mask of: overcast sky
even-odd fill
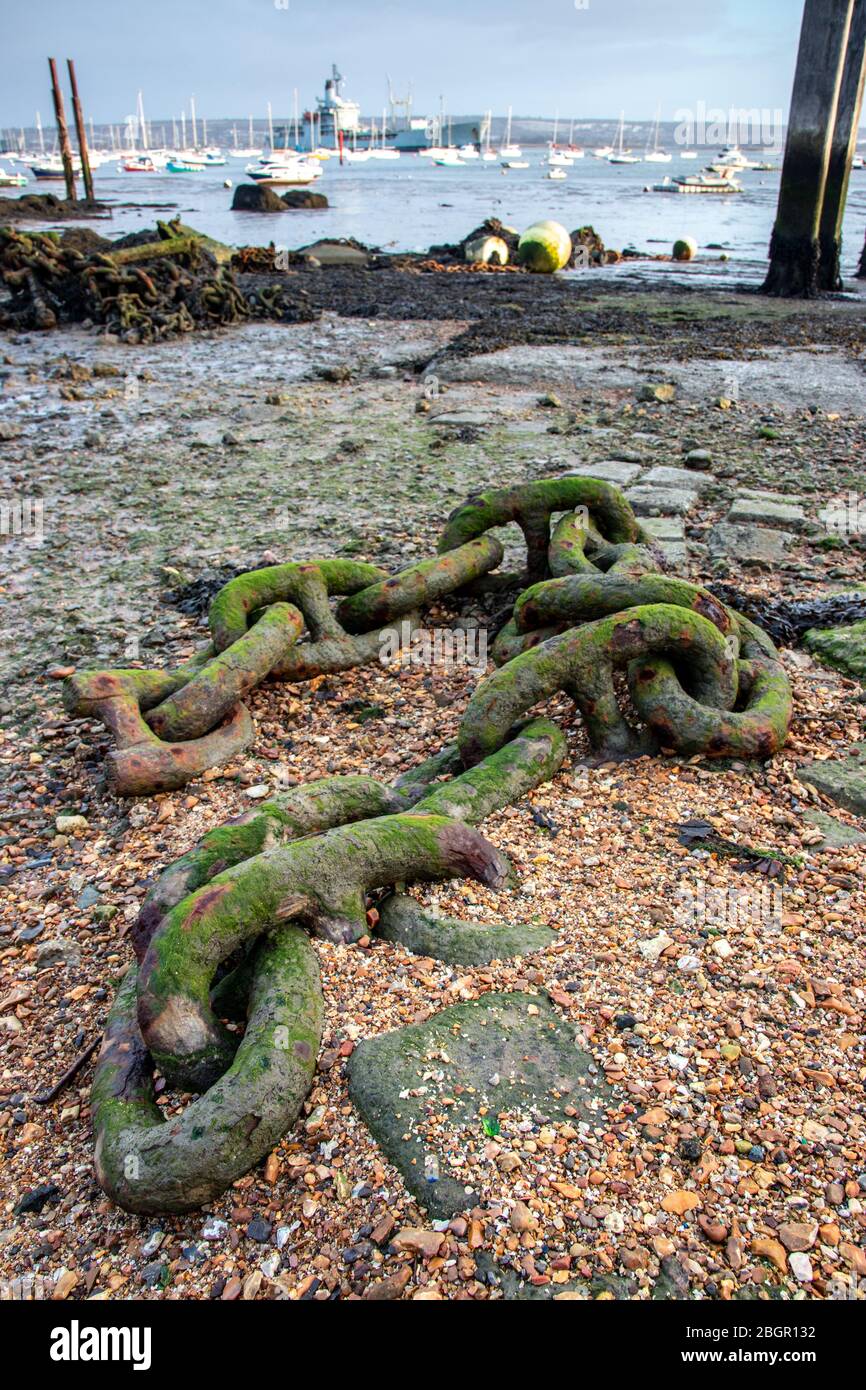
[[[500,115],[512,103],[516,114],[610,117],[624,108],[628,119],[650,118],[661,101],[663,119],[672,120],[677,109],[698,106],[788,108],[802,6],[799,0],[501,0],[191,0],[146,0],[139,5],[106,0],[42,0],[5,6],[0,28],[0,127],[32,124],[37,107],[46,125],[52,121],[46,57],[74,57],[86,113],[98,122],[122,120],[133,108],[140,87],[149,121],[178,115],[194,95],[199,116],[263,116],[269,99],[276,115],[290,112],[294,86],[307,107],[320,91],[334,61],[346,76],[345,94],[359,101],[366,114],[381,111],[387,100],[387,73],[400,95],[412,84],[416,113],[434,112],[442,94],[449,114],[473,114],[491,108]]]

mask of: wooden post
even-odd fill
[[[854,0],[805,0],[777,215],[770,247],[770,267],[762,292],[783,297],[813,296],[818,290],[819,232],[831,149]]]
[[[55,58],[49,58],[49,63],[54,107],[63,164],[67,196],[72,201],[76,201],[76,191],[73,158],[66,121],[62,93],[58,81]]]
[[[842,290],[841,265],[842,227],[853,159],[856,149],[866,78],[866,0],[855,0],[846,57],[841,83],[838,110],[832,142],[820,229],[820,261],[817,286],[822,290],[837,291]]]
[[[89,156],[85,125],[78,90],[74,64],[71,59],[67,59],[67,63],[72,97],[73,110],[76,127],[86,199],[90,202],[94,201],[93,179],[89,161]]]

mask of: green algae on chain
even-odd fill
[[[381,658],[383,647],[383,634],[377,629],[371,632],[355,635],[344,632],[339,636],[323,637],[316,641],[302,642],[290,649],[288,653],[274,668],[271,674],[274,678],[291,682],[302,682],[324,674],[332,674],[368,664]],[[403,620],[408,624],[408,632],[410,640],[420,626],[420,614],[411,611]]]
[[[520,924],[489,924],[441,917],[425,909],[411,896],[401,893],[390,894],[380,905],[377,933],[384,940],[400,945],[411,953],[445,961],[452,964],[473,966],[524,955],[546,949],[557,941],[557,933],[549,927]]]
[[[259,684],[288,653],[301,634],[304,622],[301,612],[291,604],[279,602],[269,606],[245,633],[196,672],[190,681],[149,713],[146,721],[159,737],[171,741],[201,737],[215,727],[249,691]]]
[[[91,1091],[91,1115],[95,1141],[95,1167],[98,1183],[111,1199],[127,1211],[144,1214],[181,1213],[208,1203],[257,1164],[291,1127],[299,1113],[313,1079],[323,1028],[324,1010],[317,957],[303,930],[287,925],[258,943],[253,956],[246,1031],[226,1072],[180,1114],[166,1120],[156,1103],[152,1079],[152,1064],[137,1023],[137,967],[128,969],[111,1009]]]
[[[491,489],[473,494],[451,513],[438,545],[440,554],[454,549],[492,529],[516,522],[523,531],[527,546],[527,568],[529,580],[534,581],[549,577],[548,558],[551,516],[559,512],[572,512],[578,507],[586,508],[593,524],[607,540],[617,543],[639,540],[640,529],[631,507],[621,492],[612,485],[600,480],[584,477],[567,476],[516,486],[509,489]]]
[[[580,510],[564,514],[555,525],[548,548],[548,567],[552,577],[562,577],[572,574],[586,574],[608,571],[633,575],[663,569],[664,557],[656,543],[609,542],[597,531],[585,513]]]
[[[150,941],[139,973],[138,1016],[143,1038],[169,1082],[199,1091],[224,1070],[234,1043],[213,1015],[208,995],[217,968],[244,944],[289,921],[297,921],[333,942],[351,942],[367,933],[365,892],[404,881],[470,877],[497,889],[507,881],[508,860],[476,831],[455,820],[432,815],[400,814],[359,821],[264,853],[222,872],[170,911]]]
[[[602,757],[629,757],[648,750],[648,742],[627,723],[619,710],[612,672],[635,659],[655,654],[676,657],[679,669],[687,668],[689,689],[695,700],[718,709],[731,709],[737,696],[736,669],[725,638],[713,624],[694,611],[662,603],[634,608],[566,632],[517,657],[481,682],[470,700],[459,729],[458,742],[463,759],[468,767],[501,748],[514,721],[540,702],[562,689],[575,700],[585,721],[593,752]]]
[[[748,759],[767,759],[784,746],[792,716],[792,693],[788,677],[780,663],[762,659],[737,661],[742,710],[727,711],[710,708],[694,700],[683,689],[672,664],[663,657],[650,660],[636,660],[629,668],[629,688],[637,710],[664,747],[672,747],[687,755],[702,753],[709,757],[720,756]]]
[[[559,727],[550,720],[536,719],[519,727],[499,750],[450,780],[433,786],[414,806],[415,814],[446,815],[470,824],[477,824],[555,776],[565,759],[567,752],[566,739]]]
[[[115,737],[117,747],[106,758],[106,773],[110,787],[117,795],[130,797],[177,789],[209,769],[223,765],[252,743],[254,735],[252,720],[245,705],[238,705],[221,726],[202,737],[177,743],[164,742],[149,726],[142,711],[167,698],[190,679],[191,666],[174,673],[142,670],[89,671],[76,674],[65,682],[64,701],[70,712],[81,717],[98,717]]]
[[[320,779],[277,795],[231,821],[210,830],[187,853],[168,867],[150,890],[130,934],[137,958],[141,960],[153,935],[169,911],[224,870],[285,843],[339,826],[408,809],[406,797],[369,776],[351,774]]]
[[[336,559],[289,563],[248,572],[232,580],[217,593],[210,606],[208,618],[215,647],[220,652],[235,642],[246,632],[253,612],[279,602],[289,602],[300,608],[314,641],[323,636],[339,637],[342,632],[328,605],[328,596],[353,594],[388,577],[382,569],[367,563]]]
[[[442,597],[498,567],[504,555],[502,544],[492,536],[482,536],[435,558],[420,562],[343,600],[337,610],[337,618],[350,633],[362,633],[394,621],[413,611]]]
[[[565,622],[572,626],[638,606],[661,603],[690,609],[708,619],[725,635],[735,627],[730,611],[708,591],[683,580],[658,574],[645,574],[636,578],[616,573],[581,574],[555,579],[532,586],[521,594],[514,607],[514,621],[519,632],[525,633],[541,627]]]

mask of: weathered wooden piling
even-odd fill
[[[90,165],[86,131],[78,90],[74,64],[71,59],[67,59],[67,64],[72,97],[73,111],[77,134],[82,171],[82,176],[85,188],[85,195],[88,201],[94,201],[94,195],[92,173]]]
[[[817,293],[820,256],[820,226],[844,65],[848,44],[854,0],[805,0],[776,221],[770,245],[770,267],[763,288],[764,293],[783,297],[810,296]]]
[[[854,4],[846,56],[842,77],[837,115],[833,136],[820,227],[820,260],[817,285],[821,290],[834,291],[842,289],[841,266],[842,228],[853,158],[855,154],[866,80],[866,0],[854,0]]]
[[[53,101],[63,166],[67,197],[72,201],[76,200],[76,191],[73,158],[66,121],[63,99],[58,79],[55,58],[48,58],[51,80]]]

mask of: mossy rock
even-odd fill
[[[852,750],[852,756],[846,759],[813,763],[799,771],[800,780],[815,787],[834,803],[859,815],[866,816],[866,744],[858,744]]]
[[[823,843],[815,847],[819,852],[832,849],[848,848],[866,843],[866,833],[860,831],[843,823],[827,813],[816,809],[811,809],[804,812],[803,819],[820,831],[824,837]]]
[[[821,629],[811,629],[805,634],[803,646],[825,664],[865,683],[866,679],[866,620],[844,627]]]
[[[496,1115],[565,1122],[567,1108],[591,1125],[601,1125],[611,1088],[589,1070],[594,1060],[580,1045],[577,1031],[559,1015],[545,995],[514,993],[483,995],[479,1000],[445,1009],[427,1020],[360,1043],[348,1064],[350,1096],[386,1157],[399,1169],[410,1192],[436,1218],[446,1218],[475,1204],[482,1196],[448,1175],[449,1141],[457,1135],[458,1148],[463,1150],[470,1136],[479,1144],[483,1141],[482,1108],[492,1120]],[[445,1096],[452,1100],[434,1146],[424,1142],[431,1110]],[[425,1178],[425,1159],[430,1154],[438,1160],[440,1179],[430,1182]]]

